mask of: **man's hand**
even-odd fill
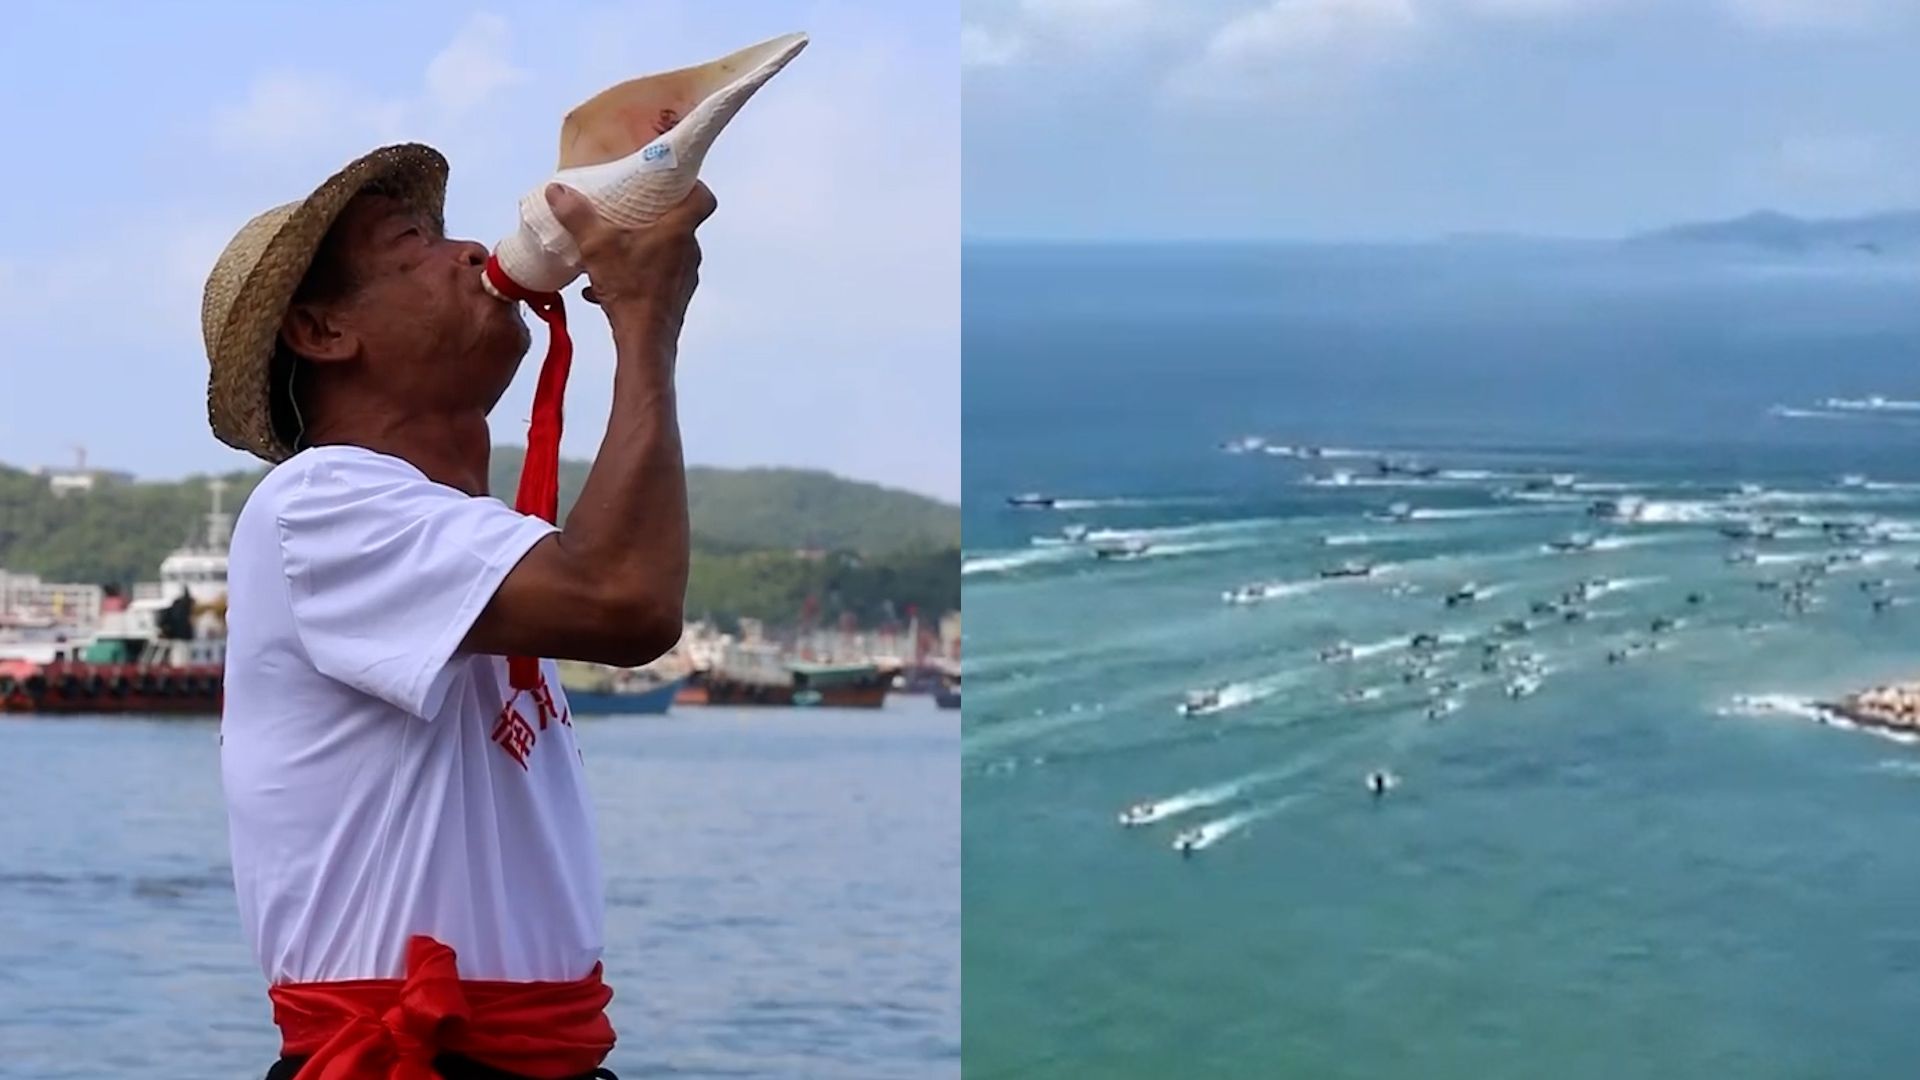
[[[697,182],[687,197],[650,226],[629,229],[607,222],[583,195],[561,184],[549,184],[545,195],[559,222],[576,241],[590,283],[585,298],[607,309],[609,321],[617,326],[631,320],[677,337],[688,305],[697,285],[701,254],[694,232],[715,210],[717,202],[705,184]]]

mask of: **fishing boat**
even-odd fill
[[[579,715],[660,715],[669,712],[687,676],[664,677],[649,671],[616,669],[570,661],[557,661],[569,711]]]
[[[792,700],[794,705],[877,709],[883,707],[892,682],[892,673],[871,662],[845,663],[824,663],[793,661],[788,664],[791,682]]]
[[[961,681],[959,674],[953,674],[934,690],[934,699],[938,708],[945,710],[958,709],[962,708]]]

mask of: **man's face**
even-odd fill
[[[530,342],[520,305],[500,302],[484,290],[480,276],[488,250],[476,242],[447,240],[428,216],[389,196],[365,194],[355,198],[337,220],[331,241],[353,286],[335,315],[359,340],[365,373],[383,392],[395,395],[403,405],[431,409],[477,405],[489,410],[506,391]]]

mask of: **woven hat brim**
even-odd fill
[[[351,162],[301,200],[271,209],[248,222],[223,251],[209,276],[203,297],[202,325],[209,365],[208,410],[212,431],[222,442],[277,464],[296,451],[276,435],[272,421],[270,371],[278,334],[292,299],[326,235],[348,203],[370,185],[376,185],[443,225],[448,162],[439,152],[421,143],[382,147]]]

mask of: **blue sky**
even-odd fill
[[[419,138],[450,157],[449,231],[491,243],[512,226],[516,200],[551,171],[561,115],[610,83],[701,60],[794,28],[812,33],[811,47],[746,107],[702,168],[722,207],[703,230],[702,286],[690,315],[679,364],[683,429],[690,462],[720,465],[802,465],[957,500],[959,488],[959,41],[956,9],[888,0],[476,4],[443,2],[10,3],[0,46],[0,128],[14,152],[0,182],[7,226],[0,242],[0,462],[18,466],[67,463],[80,443],[93,463],[155,477],[246,466],[251,459],[216,442],[206,428],[199,300],[206,273],[225,241],[253,213],[301,196],[353,156],[388,142]],[[574,302],[579,352],[568,397],[567,453],[590,458],[604,429],[613,366],[602,319]],[[523,441],[540,340],[493,424],[497,441]]]
[[[963,19],[964,231],[971,237],[1413,239],[1482,230],[1601,237],[1764,207],[1824,216],[1920,205],[1920,9],[1916,0],[966,0]]]

